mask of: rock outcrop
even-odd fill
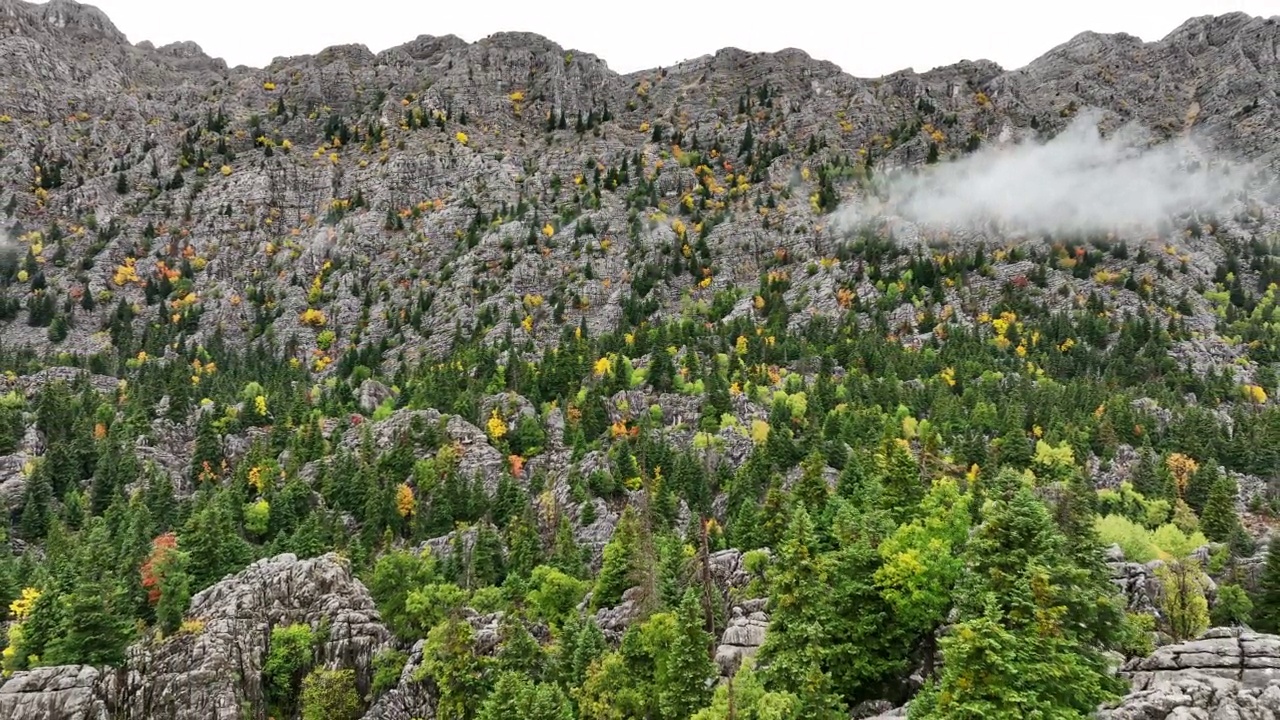
[[[1238,628],[1214,628],[1194,640],[1158,648],[1151,656],[1130,661],[1120,672],[1132,682],[1131,692],[1117,707],[1100,711],[1099,720],[1152,720],[1204,718],[1272,719],[1280,715],[1280,637]]]
[[[365,587],[352,574],[345,561],[334,554],[306,560],[287,554],[262,560],[194,596],[182,631],[162,640],[141,642],[129,649],[125,668],[113,669],[70,666],[41,668],[16,674],[0,687],[0,719],[43,718],[50,720],[241,720],[244,707],[265,707],[261,671],[268,652],[272,628],[299,623],[308,625],[320,634],[316,658],[317,666],[355,669],[358,689],[364,694],[371,687],[373,655],[392,642]]]
[[[763,610],[764,600],[748,603],[746,608],[737,605],[731,610],[732,615],[716,649],[715,660],[723,676],[731,676],[740,666],[745,659],[754,657],[763,644],[768,626],[768,617]]]

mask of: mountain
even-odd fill
[[[0,494],[11,520],[0,562],[0,601],[10,608],[0,718],[503,717],[540,707],[547,717],[726,717],[730,674],[746,688],[733,702],[866,716],[912,700],[925,718],[1090,709],[1124,691],[1107,669],[1166,671],[1171,650],[1215,623],[1280,632],[1280,557],[1260,550],[1280,509],[1277,288],[1280,266],[1280,17],[1194,17],[1160,41],[1084,32],[1016,71],[983,61],[863,80],[795,49],[764,55],[731,48],[665,68],[620,76],[601,59],[528,33],[500,33],[474,43],[425,35],[376,55],[356,44],[234,69],[190,43],[132,45],[100,10],[68,0],[0,3]],[[1170,699],[1178,688],[1220,688],[1234,708],[1275,706],[1258,675],[1231,687],[1200,677],[1151,677],[1110,716],[1209,701]],[[1218,629],[1201,641],[1229,658],[1240,632]],[[738,667],[758,650],[759,674]]]
[[[116,271],[134,254],[137,277],[147,279],[163,257],[174,267],[182,254],[206,264],[193,280],[200,339],[219,326],[238,339],[273,327],[280,338],[298,331],[309,277],[272,289],[282,317],[254,325],[250,303],[232,304],[254,289],[254,275],[286,268],[313,277],[323,253],[370,262],[373,278],[395,285],[453,270],[435,289],[438,312],[406,336],[404,345],[439,352],[458,321],[468,326],[487,308],[504,332],[504,318],[525,294],[539,293],[566,307],[565,322],[602,330],[616,317],[632,278],[675,240],[664,228],[630,230],[629,212],[672,214],[681,195],[696,187],[695,162],[670,158],[672,145],[716,155],[714,181],[725,190],[725,210],[696,209],[708,221],[698,267],[715,272],[714,289],[757,276],[755,258],[780,244],[797,248],[822,246],[821,215],[810,212],[807,198],[821,187],[818,178],[792,183],[799,168],[861,157],[876,167],[920,164],[930,152],[929,124],[942,158],[968,146],[1056,132],[1078,108],[1103,108],[1111,125],[1132,119],[1169,137],[1195,127],[1244,158],[1276,162],[1276,22],[1239,14],[1192,19],[1159,43],[1144,44],[1131,37],[1082,34],[1020,70],[1007,72],[989,63],[965,63],[920,75],[904,72],[873,80],[855,79],[798,51],[756,55],[730,49],[667,68],[620,77],[597,58],[528,34],[499,34],[473,44],[425,36],[375,56],[360,46],[333,47],[313,56],[276,60],[268,69],[228,68],[190,44],[132,47],[98,10],[68,1],[37,5],[4,3],[6,147],[2,170],[13,237],[59,225],[58,257],[43,271],[55,301],[80,293],[136,301],[143,288],[112,282]],[[612,250],[586,260],[560,251],[533,252],[548,221],[557,234],[541,245],[573,245],[564,237],[610,236]],[[71,330],[60,346],[86,354],[107,348],[93,320],[68,317]],[[338,272],[333,278],[332,325],[339,330],[358,325],[360,311]],[[374,306],[363,340],[376,342],[384,331],[377,317],[404,307],[414,293],[398,288]],[[668,308],[697,278],[662,284],[659,305]],[[627,182],[594,198],[597,171],[603,184],[615,181],[627,159]],[[39,334],[24,330],[15,341],[54,350]],[[821,209],[832,210],[850,189],[831,187]],[[779,205],[770,216],[751,211],[764,203]],[[488,226],[468,230],[479,214]]]

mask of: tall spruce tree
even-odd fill
[[[1276,533],[1270,540],[1265,564],[1253,602],[1253,611],[1252,615],[1253,625],[1259,631],[1270,633],[1280,633],[1280,533]]]

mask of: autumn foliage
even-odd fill
[[[149,603],[155,605],[160,599],[160,578],[156,571],[157,566],[161,564],[162,560],[167,553],[177,549],[177,539],[175,533],[167,532],[155,538],[152,543],[152,551],[140,569],[143,588],[147,590]]]

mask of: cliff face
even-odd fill
[[[1082,112],[1095,111],[1105,133],[1135,122],[1160,141],[1193,135],[1220,155],[1280,169],[1280,21],[1237,14],[1194,18],[1156,43],[1121,35],[1081,34],[1018,71],[978,62],[862,80],[796,50],[760,55],[731,48],[669,67],[621,76],[600,59],[525,33],[500,33],[475,43],[426,35],[376,55],[363,46],[337,46],[259,68],[230,68],[191,43],[131,45],[100,10],[68,0],[0,0],[0,344],[29,347],[42,357],[111,351],[116,333],[143,333],[154,323],[180,324],[191,347],[216,340],[237,349],[261,337],[290,338],[285,360],[306,364],[319,388],[346,351],[383,366],[358,388],[358,408],[374,416],[399,366],[447,352],[458,328],[479,325],[493,341],[513,334],[531,356],[568,329],[613,330],[624,313],[663,321],[734,290],[723,320],[752,314],[751,288],[770,269],[789,274],[794,323],[848,312],[850,296],[881,308],[905,343],[933,331],[920,325],[923,309],[973,324],[1009,282],[1026,282],[1034,263],[993,257],[990,267],[913,304],[866,278],[861,260],[837,263],[833,211],[876,190],[870,179],[885,168],[912,167],[1057,134]],[[264,708],[262,673],[273,627],[304,622],[322,633],[318,663],[355,670],[359,690],[369,692],[374,654],[393,643],[366,590],[336,555],[307,560],[284,554],[258,563],[195,596],[184,632],[135,645],[122,668],[55,667],[17,673],[0,687],[0,718],[236,720]],[[1278,639],[1219,629],[1197,642],[1166,649],[1130,668],[1136,691],[1109,718],[1268,717],[1280,710],[1280,695],[1270,683]],[[1222,217],[1193,217],[1147,241],[1183,258],[1181,272],[1155,277],[1195,334],[1170,352],[1200,373],[1231,366],[1241,382],[1256,370],[1237,344],[1217,336],[1215,309],[1205,297],[1226,248],[1264,242],[1280,229],[1276,196],[1243,196]],[[1064,307],[1096,292],[1117,315],[1162,310],[1116,277],[1162,262],[1110,256],[1095,274],[1046,261],[1042,300]],[[187,478],[199,413],[170,419],[158,408],[135,452],[177,478]],[[629,391],[606,399],[612,423],[634,408],[657,407],[675,445],[690,446],[703,402],[694,395]],[[764,602],[725,591],[730,617],[716,656],[726,673],[759,648],[768,625]],[[468,418],[450,417],[444,427],[466,477],[479,476],[490,494],[509,459]],[[366,717],[391,720],[432,717],[431,687],[413,680],[419,645],[394,689],[373,699]],[[547,446],[528,468],[547,471],[556,500],[577,520],[586,506],[569,498],[563,414],[547,412]],[[883,221],[878,228],[896,242],[921,247],[980,241],[1009,246],[1029,239],[970,228],[930,232]],[[21,511],[26,463],[46,450],[32,431],[13,455],[0,457],[0,495],[11,512]],[[619,515],[598,498],[576,538],[598,562]],[[382,447],[416,418],[437,422],[440,411],[403,409],[341,439],[354,448],[365,428]],[[1139,611],[1150,608],[1150,568],[1116,561],[1116,579]],[[512,425],[538,410],[514,393],[483,398],[478,422],[497,406]],[[751,579],[735,550],[716,555],[717,582],[742,592]],[[715,451],[736,468],[754,447],[745,433],[723,429]],[[74,371],[61,369],[0,381],[22,394]],[[626,603],[597,616],[613,636],[630,621]],[[226,437],[227,457],[242,456],[260,428]],[[1097,474],[1101,485],[1122,478],[1134,455],[1128,453]],[[768,413],[737,395],[732,408],[741,425]],[[577,465],[584,476],[608,463],[604,453],[591,450]],[[90,384],[111,393],[119,379],[95,373]],[[1262,480],[1241,476],[1241,498],[1252,497]]]
[[[428,35],[375,55],[362,46],[335,46],[312,56],[281,58],[265,69],[228,68],[192,44],[130,46],[99,10],[67,0],[41,5],[0,2],[0,102],[5,110],[0,202],[17,259],[43,234],[36,261],[54,301],[91,294],[107,303],[68,310],[68,335],[56,342],[15,319],[0,338],[44,351],[100,352],[111,343],[100,331],[115,303],[148,301],[143,285],[159,268],[189,261],[198,338],[219,330],[233,343],[272,328],[278,337],[305,333],[306,281],[328,257],[368,263],[370,278],[387,286],[364,317],[351,287],[363,279],[344,267],[333,274],[327,313],[340,345],[359,323],[366,342],[377,342],[424,281],[434,286],[436,312],[398,338],[410,357],[445,349],[456,327],[492,312],[495,338],[509,329],[504,319],[526,294],[562,297],[566,308],[554,323],[540,315],[530,333],[540,339],[585,320],[590,330],[609,327],[622,311],[626,288],[677,239],[667,222],[635,222],[631,213],[671,212],[712,170],[708,198],[721,206],[716,223],[702,232],[711,292],[754,276],[762,259],[780,245],[792,250],[788,261],[803,261],[831,248],[831,227],[809,203],[820,182],[801,168],[845,157],[880,169],[1057,132],[1081,109],[1100,109],[1104,130],[1132,120],[1167,138],[1195,131],[1225,153],[1274,166],[1280,130],[1280,21],[1237,14],[1193,19],[1159,42],[1084,33],[1018,71],[978,62],[862,80],[795,50],[763,55],[728,49],[667,68],[619,76],[600,59],[525,33],[501,33],[475,43]],[[659,284],[652,295],[662,315],[699,279],[690,277]],[[256,318],[248,296],[272,298],[268,318]],[[820,311],[829,290],[802,280]],[[31,288],[13,280],[4,292],[22,302]]]

